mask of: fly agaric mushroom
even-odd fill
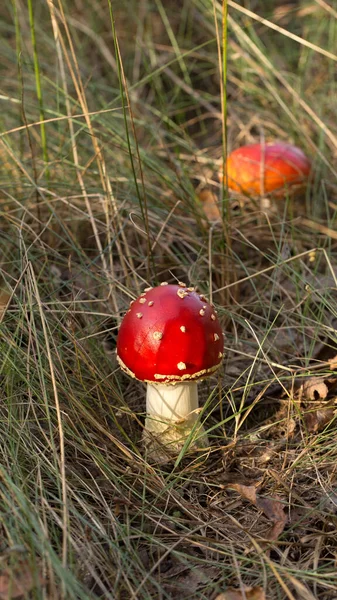
[[[199,422],[197,381],[214,373],[220,365],[223,355],[223,334],[215,310],[206,298],[184,284],[172,285],[163,282],[160,286],[146,289],[131,305],[120,326],[117,341],[117,359],[122,369],[131,376],[147,383],[146,415],[144,434],[144,440],[153,459],[160,460],[164,457],[161,447],[165,449],[164,456],[178,451],[183,447],[189,437],[195,447],[204,447],[208,445],[208,440],[203,427]]]
[[[230,153],[226,161],[228,187],[232,190],[251,196],[262,196],[271,192],[276,196],[281,197],[290,192],[302,190],[306,185],[311,169],[311,163],[301,149],[288,143],[279,142],[263,144],[259,143],[243,146]],[[223,177],[222,171],[219,176],[221,181]]]

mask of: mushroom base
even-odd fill
[[[149,457],[158,462],[162,462],[171,458],[181,450],[185,444],[191,449],[208,447],[209,443],[207,436],[203,427],[199,420],[198,391],[196,382],[186,382],[172,386],[161,384],[147,384],[147,414],[143,438]]]

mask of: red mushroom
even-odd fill
[[[145,423],[145,438],[154,448],[156,444],[156,435],[159,442],[174,451],[180,450],[190,435],[194,444],[203,447],[208,445],[207,437],[202,426],[198,421],[198,402],[197,381],[215,372],[220,365],[223,355],[223,334],[215,311],[206,298],[184,284],[170,285],[162,282],[160,286],[146,289],[131,305],[121,324],[117,341],[117,357],[121,368],[131,376],[147,383],[147,415]]]
[[[306,185],[311,169],[311,162],[300,148],[284,142],[273,142],[264,144],[258,143],[240,147],[230,153],[227,159],[227,170],[228,188],[252,196],[261,196],[270,192],[278,196],[285,196],[286,192],[302,189]],[[222,172],[219,177],[222,179]]]

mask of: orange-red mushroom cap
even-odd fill
[[[146,291],[132,303],[120,326],[117,342],[117,358],[122,368],[132,376],[140,380],[155,383],[175,383],[203,378],[215,371],[222,361],[224,340],[222,330],[214,309],[204,296],[187,287],[183,284],[177,285],[162,284]]]
[[[284,194],[285,190],[306,184],[311,171],[311,162],[300,148],[284,142],[265,143],[258,143],[240,147],[230,153],[227,159],[227,168],[228,188],[249,195],[260,195],[271,192],[279,192]]]

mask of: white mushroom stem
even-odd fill
[[[171,385],[159,384],[147,384],[147,400],[146,402],[147,414],[145,425],[144,437],[146,442],[150,442],[151,437],[154,443],[156,437],[159,443],[170,446],[172,450],[176,451],[182,448],[186,442],[187,438],[191,435],[191,444],[195,446],[204,447],[209,445],[207,437],[203,427],[199,422],[198,388],[196,382],[183,382],[185,383]]]

